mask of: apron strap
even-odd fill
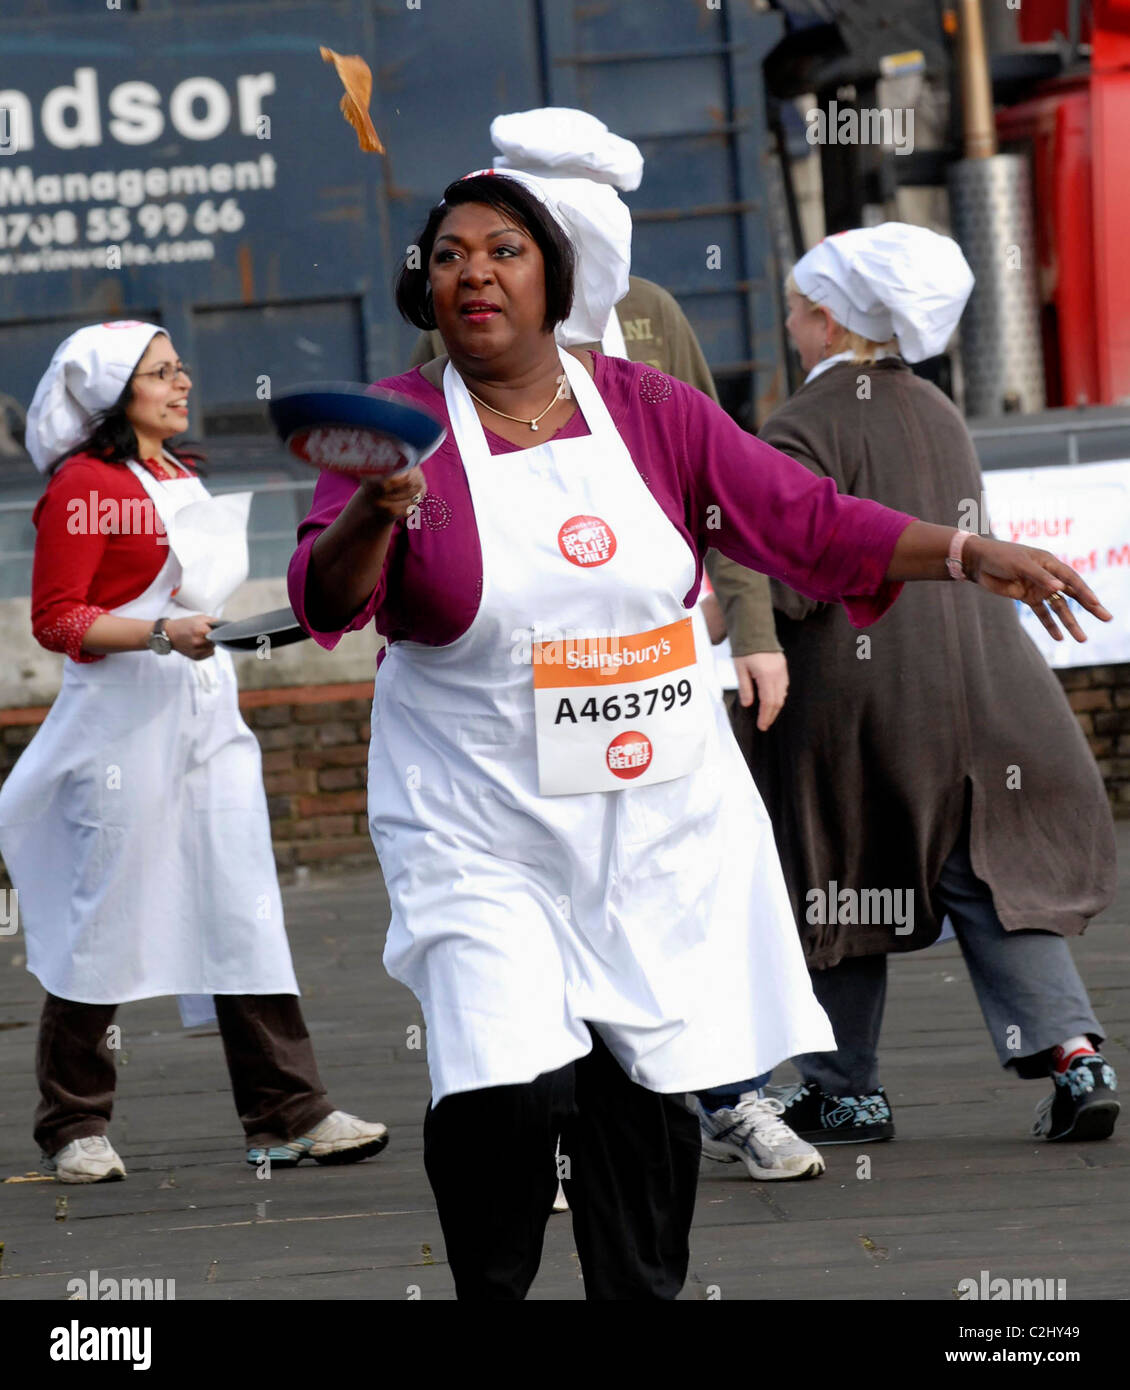
[[[614,307],[610,314],[608,322],[601,340],[601,350],[604,355],[625,359],[629,358],[622,327],[617,311]]]

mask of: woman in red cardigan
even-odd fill
[[[185,429],[191,379],[162,328],[129,320],[83,328],[62,343],[38,388],[28,418],[28,452],[50,481],[33,515],[37,529],[32,598],[33,632],[41,645],[65,655],[62,688],[47,718],[0,791],[0,848],[18,894],[30,968],[47,990],[36,1057],[41,1100],[34,1127],[46,1171],[72,1184],[125,1178],[125,1167],[107,1138],[115,1084],[110,1029],[119,1003],[159,995],[208,996],[218,1019],[250,1163],[292,1166],[306,1156],[324,1163],[357,1161],[384,1148],[388,1131],[335,1110],[324,1094],[298,1001],[273,857],[258,745],[239,715],[232,658],[207,639],[216,612],[247,575],[246,520],[251,494],[210,498],[188,458],[170,451],[165,442]]]

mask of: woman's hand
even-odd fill
[[[360,484],[360,491],[377,518],[384,523],[389,523],[407,516],[427,492],[427,488],[422,469],[418,466],[406,472],[387,478],[363,477]]]
[[[170,640],[175,651],[190,659],[199,661],[214,656],[216,648],[207,635],[213,626],[217,625],[220,620],[208,615],[193,615],[183,618],[175,619],[166,622],[164,629]]]
[[[317,537],[311,548],[306,582],[305,603],[306,619],[317,632],[336,632],[345,628],[371,599],[380,581],[396,522],[408,516],[428,490],[421,467],[416,467],[401,475],[388,478],[364,477],[332,523]]]
[[[758,731],[766,732],[780,712],[785,702],[789,685],[787,661],[782,652],[761,652],[733,658],[738,681],[738,699],[743,708],[753,705],[755,689],[759,705],[757,723]]]
[[[964,546],[962,560],[969,577],[994,594],[1018,600],[1032,608],[1049,634],[1058,642],[1064,637],[1056,622],[1056,617],[1077,642],[1088,640],[1071,613],[1065,595],[1101,621],[1110,621],[1112,617],[1075,570],[1046,551],[972,534]]]

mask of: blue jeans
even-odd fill
[[[752,1078],[695,1093],[705,1109],[711,1111],[734,1107],[742,1095],[752,1091],[760,1091],[761,1087],[766,1084],[772,1075],[771,1071]]]

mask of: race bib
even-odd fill
[[[710,711],[696,661],[692,621],[688,618],[648,632],[601,638],[575,638],[533,644],[533,665],[539,789],[544,796],[620,790],[628,786],[672,780],[695,771],[702,763]]]

